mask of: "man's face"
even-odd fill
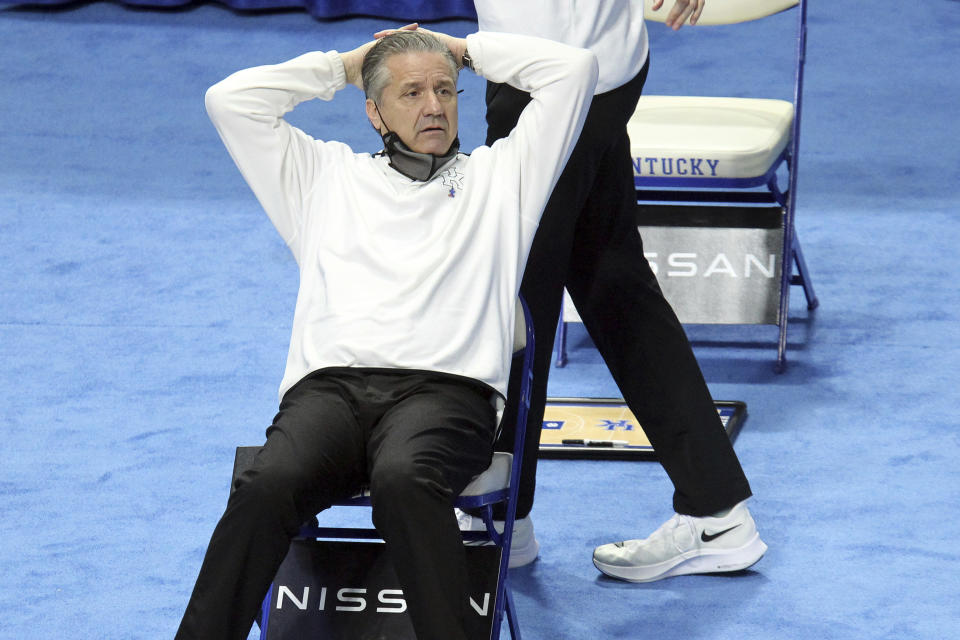
[[[391,81],[383,92],[378,106],[379,115],[371,98],[366,101],[366,112],[372,124],[383,134],[393,130],[407,146],[415,152],[442,155],[448,150],[457,134],[458,121],[456,85],[446,58],[438,52],[410,52],[390,56],[385,63],[391,74]]]

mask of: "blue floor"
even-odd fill
[[[386,23],[372,19],[320,22],[298,12],[240,15],[214,5],[161,13],[95,2],[55,11],[0,10],[0,379],[0,638],[129,640],[172,637],[226,496],[235,445],[259,443],[275,411],[297,282],[292,260],[225,153],[202,108],[205,88],[240,67],[286,59],[309,49],[347,49]],[[534,519],[542,550],[538,562],[513,572],[525,639],[942,639],[960,636],[960,557],[955,540],[960,513],[960,394],[957,390],[960,247],[960,127],[956,119],[960,88],[952,63],[960,53],[960,1],[905,3],[877,0],[867,3],[812,3],[797,226],[822,306],[812,314],[793,291],[788,372],[774,374],[774,327],[690,328],[698,356],[715,398],[747,401],[750,415],[735,445],[755,492],[751,508],[770,551],[754,569],[737,575],[681,577],[641,586],[601,578],[589,560],[595,544],[646,535],[670,515],[671,486],[659,466],[651,462],[542,461]],[[789,97],[792,16],[777,16],[763,29],[685,29],[675,35],[652,25],[653,66],[647,91]],[[366,151],[380,147],[361,115],[361,95],[352,90],[330,104],[306,104],[292,119],[318,136],[332,135]],[[610,396],[618,392],[582,330],[573,327],[569,365],[551,374],[551,395]],[[464,73],[460,138],[469,149],[482,141],[482,82]],[[474,29],[467,21],[434,25],[457,35]]]

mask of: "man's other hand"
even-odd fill
[[[666,25],[676,31],[680,29],[688,20],[691,25],[695,25],[699,19],[704,7],[705,0],[675,0],[674,6],[669,13],[665,21]],[[652,10],[657,11],[662,7],[664,0],[654,0]]]

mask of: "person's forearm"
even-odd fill
[[[261,116],[279,118],[300,103],[315,98],[330,100],[345,84],[344,68],[337,55],[318,52],[311,52],[280,64],[254,67],[236,72],[210,88],[207,93],[206,102],[212,118],[216,121],[223,111],[231,112],[250,117]]]
[[[578,97],[586,90],[592,93],[596,81],[597,65],[594,55],[586,50],[539,38],[501,33],[481,33],[471,34],[466,40],[471,57],[478,73],[492,82],[509,84],[519,89],[535,94],[542,90],[568,92]]]
[[[596,85],[598,70],[596,57],[589,51],[538,38],[500,33],[482,32],[468,36],[469,51],[477,73],[490,81],[506,83],[531,94],[531,101],[525,108],[511,136],[509,145],[502,145],[498,151],[503,166],[514,165],[522,176],[519,181],[521,213],[527,220],[537,220],[579,134]]]
[[[312,52],[280,64],[250,68],[233,74],[209,89],[206,96],[207,110],[230,155],[285,241],[291,245],[300,225],[300,194],[308,192],[323,159],[317,154],[311,137],[287,123],[282,116],[301,102],[315,98],[330,100],[345,84],[344,69],[339,56],[331,53]]]

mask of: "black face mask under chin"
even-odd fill
[[[459,138],[455,138],[446,153],[440,156],[412,151],[385,122],[377,104],[373,102],[382,125],[388,130],[385,134],[381,134],[384,145],[384,149],[390,161],[390,166],[403,175],[413,180],[424,181],[430,180],[444,164],[457,154],[460,145]]]
[[[385,151],[390,161],[390,166],[403,175],[413,180],[427,181],[433,177],[439,169],[458,153],[460,144],[459,139],[455,138],[446,153],[441,155],[422,153],[413,151],[403,143],[398,135],[394,131],[390,131],[382,135]]]

